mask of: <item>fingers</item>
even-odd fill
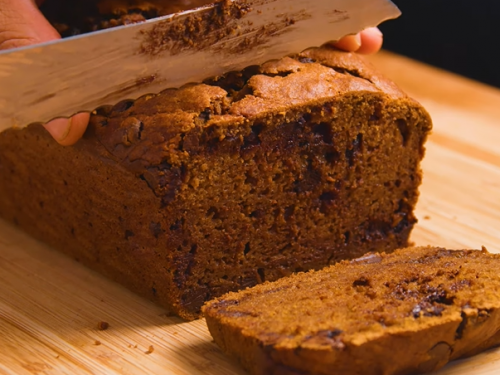
[[[87,127],[90,117],[90,113],[79,113],[69,119],[63,118],[53,120],[45,125],[44,126],[45,128],[60,145],[67,146],[75,144],[83,135]]]
[[[383,42],[383,35],[381,31],[377,28],[370,28],[361,32],[361,46],[356,52],[363,54],[373,54],[377,52],[382,48]]]
[[[334,44],[337,48],[341,49],[348,52],[355,52],[360,49],[362,41],[361,34],[356,34],[358,35],[350,35],[343,38],[341,40]]]
[[[60,35],[56,31],[45,18],[38,9],[37,5],[41,4],[44,0],[0,0],[0,50],[21,47],[59,39]],[[77,142],[83,136],[89,121],[90,116],[87,112],[76,115],[69,119],[57,119],[48,123],[44,126],[58,143],[62,145],[71,145]]]
[[[377,52],[381,49],[383,42],[383,35],[381,31],[377,28],[369,28],[356,35],[347,36],[342,39],[338,42],[334,44],[337,48],[350,52],[356,52],[362,54],[372,54]]]
[[[26,46],[60,38],[61,37],[40,12],[33,0],[0,0],[0,50]]]

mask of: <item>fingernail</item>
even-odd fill
[[[63,141],[68,135],[70,131],[71,127],[71,118],[69,119],[64,118],[60,118],[51,121],[44,125],[45,129],[49,132],[56,141],[59,142]]]
[[[370,27],[370,32],[371,32],[375,34],[378,36],[383,37],[383,33],[382,32],[379,28],[375,27],[371,28]]]
[[[357,43],[357,47],[359,50],[360,46],[361,48],[362,42],[361,34],[356,34],[354,37],[354,41],[356,45]]]

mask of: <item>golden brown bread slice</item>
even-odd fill
[[[351,375],[407,375],[433,371],[458,358],[472,355],[500,343],[500,254],[490,254],[486,251],[463,250],[455,251],[431,247],[415,247],[397,251],[391,254],[371,254],[355,260],[343,262],[320,271],[299,274],[271,283],[264,284],[236,293],[230,293],[206,304],[203,309],[210,331],[216,342],[225,352],[235,356],[252,374]]]

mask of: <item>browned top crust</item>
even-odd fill
[[[65,0],[46,0],[42,6],[41,9],[44,14],[62,36],[66,37],[133,23],[142,22],[148,19],[159,17],[199,7],[214,2],[207,0],[74,0],[69,2]]]
[[[143,11],[151,11],[155,10],[159,17],[161,16],[175,13],[181,11],[192,9],[208,4],[212,3],[215,1],[205,0],[167,0],[169,1],[161,0],[97,0],[97,6],[100,14],[110,14],[121,15],[129,13],[130,10]]]
[[[268,122],[270,127],[277,123],[266,119],[282,118],[281,122],[296,121],[295,114],[309,112],[329,101],[340,98],[344,95],[360,95],[367,93],[383,96],[387,100],[399,101],[400,105],[417,104],[409,98],[393,83],[379,75],[363,58],[355,54],[338,51],[330,47],[312,48],[297,55],[266,63],[261,66],[252,66],[240,72],[233,72],[224,76],[206,80],[204,83],[187,85],[179,89],[169,89],[159,94],[146,95],[135,101],[129,100],[110,106],[100,108],[94,112],[87,137],[95,135],[111,154],[122,160],[127,159],[132,162],[141,159],[148,164],[160,163],[166,160],[173,165],[179,165],[188,155],[180,150],[181,134],[197,131],[219,140],[229,136],[237,137],[252,123],[258,120]],[[167,147],[158,147],[164,142]]]
[[[490,254],[485,251],[463,250],[457,251],[427,247],[403,249],[391,254],[371,254],[352,261],[346,261],[317,272],[302,273],[236,293],[231,293],[210,302],[203,309],[212,334],[223,349],[239,356],[244,365],[254,373],[291,374],[412,374],[435,370],[451,360],[476,353],[500,342],[500,298],[498,292],[500,285],[500,276],[497,271],[500,264],[500,254]]]

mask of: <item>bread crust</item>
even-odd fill
[[[202,6],[212,2],[208,0],[94,0],[74,0],[69,3],[64,0],[50,0],[43,3],[40,9],[49,22],[53,25],[62,37],[68,37],[124,25],[142,22],[154,18],[168,15]]]

